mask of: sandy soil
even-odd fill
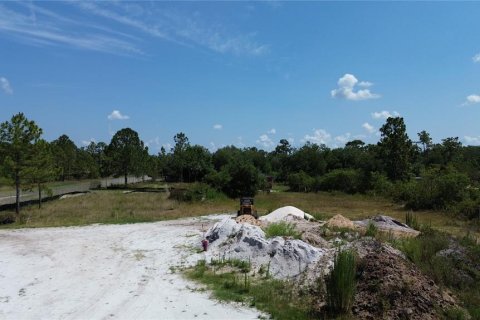
[[[195,290],[196,285],[186,280],[177,272],[172,271],[171,266],[192,264],[204,254],[194,254],[194,247],[199,245],[202,225],[206,226],[226,216],[211,216],[207,217],[143,224],[119,225],[97,225],[82,227],[31,229],[15,230],[0,230],[0,319],[189,319],[256,319],[259,315],[258,311],[230,304],[223,304],[209,298],[209,294]]]

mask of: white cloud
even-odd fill
[[[253,55],[251,56],[263,55],[269,51],[269,46],[265,44],[261,44],[255,41],[256,32],[245,34],[232,35],[225,32],[225,27],[215,22],[211,23],[208,19],[202,19],[201,12],[191,15],[181,14],[177,11],[167,9],[153,6],[144,7],[143,13],[137,10],[139,14],[133,14],[128,6],[121,3],[113,5],[110,3],[106,4],[101,2],[72,2],[88,13],[95,15],[111,20],[115,22],[142,32],[150,36],[173,42],[187,47],[198,46],[220,53],[229,53],[237,55]]]
[[[379,98],[380,95],[371,92],[370,89],[359,89],[355,92],[355,88],[357,85],[361,87],[368,87],[374,84],[367,81],[363,81],[359,83],[357,78],[351,74],[346,74],[338,80],[338,88],[331,91],[331,96],[334,98],[341,98],[355,101],[371,99]]]
[[[82,145],[86,146],[90,145],[91,141],[92,142],[96,143],[96,140],[94,138],[90,138],[90,140],[83,140],[81,141]]]
[[[172,144],[168,143],[163,144],[162,147],[166,150],[164,151],[168,152],[173,148]]]
[[[464,136],[464,141],[469,145],[480,145],[480,136],[475,137],[473,136]]]
[[[375,132],[376,130],[373,126],[366,122],[361,126],[367,131],[367,132],[371,134]]]
[[[322,129],[314,129],[313,131],[313,135],[308,134],[303,137],[302,142],[306,142],[308,141],[312,143],[321,144],[328,144],[331,140],[331,136],[326,130]]]
[[[215,124],[214,126],[213,124],[213,129],[216,130],[220,130],[224,127],[220,124]]]
[[[209,150],[212,152],[214,152],[218,149],[215,143],[214,142],[210,142],[209,145],[210,145]]]
[[[477,54],[473,57],[472,58],[473,62],[476,63],[480,63],[480,53]]]
[[[4,77],[0,77],[0,86],[2,89],[6,94],[13,94],[13,90],[8,80]]]
[[[118,110],[113,110],[111,114],[109,116],[108,114],[108,119],[111,120],[126,120],[130,118],[130,117],[126,115],[122,115],[120,111]]]
[[[238,136],[237,139],[238,140],[234,143],[237,147],[241,148],[245,147],[245,142],[244,144],[243,138],[242,136]]]
[[[466,100],[462,105],[463,106],[479,103],[480,103],[480,95],[472,94],[468,96],[467,95]]]
[[[362,87],[366,88],[364,87],[369,87],[373,86],[373,83],[368,81],[362,81],[358,83],[358,86]]]
[[[262,134],[256,142],[260,145],[266,148],[270,148],[274,146],[274,142],[271,139],[267,134]]]
[[[350,139],[351,135],[350,133],[345,133],[345,134],[337,136],[334,138],[335,142],[342,144],[343,144],[347,143]]]
[[[12,10],[8,9],[4,6],[0,6],[0,31],[5,32],[14,39],[20,42],[40,46],[64,45],[83,49],[104,52],[120,55],[139,54],[144,54],[132,42],[123,35],[104,27],[97,28],[97,26],[90,24],[83,25],[80,20],[67,18],[36,5],[31,4],[29,10],[35,12],[35,19],[23,10]]]
[[[158,136],[156,136],[156,137],[145,142],[145,146],[151,149],[154,148],[159,151],[162,145]]]
[[[391,114],[389,111],[383,110],[384,111],[374,112],[371,114],[373,119],[386,119],[390,117],[397,117],[401,115],[396,111],[393,111]]]
[[[273,128],[269,130],[268,133],[273,135],[276,134],[276,130],[277,129]]]

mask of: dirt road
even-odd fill
[[[228,304],[222,304],[210,299],[208,293],[193,290],[197,285],[184,279],[178,272],[172,271],[174,266],[193,263],[204,254],[194,254],[194,246],[198,245],[202,227],[223,216],[208,217],[143,224],[119,225],[96,225],[84,227],[52,228],[13,230],[0,230],[0,319],[227,319],[255,319],[260,314],[255,310]]]

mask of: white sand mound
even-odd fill
[[[281,237],[277,237],[270,239],[266,239],[265,234],[261,228],[252,225],[236,223],[233,219],[227,218],[217,224],[207,232],[206,237],[211,244],[207,253],[211,258],[237,259],[250,261],[253,268],[268,267],[271,275],[277,278],[289,278],[298,276],[309,267],[313,267],[318,261],[328,253],[328,250],[314,247],[300,240],[287,240]]]
[[[313,219],[313,216],[312,216],[297,208],[292,206],[286,206],[278,209],[274,211],[267,215],[260,217],[259,220],[271,223],[276,222],[285,221],[289,215],[295,216],[302,219],[306,219],[308,220]]]

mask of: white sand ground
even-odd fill
[[[19,230],[0,230],[0,319],[256,319],[259,315],[259,311],[231,304],[223,304],[209,298],[209,293],[192,290],[197,285],[186,280],[177,272],[172,272],[170,267],[182,264],[192,264],[204,254],[192,254],[192,248],[199,245],[202,225],[211,225],[214,219],[220,219],[226,216],[211,216],[209,217],[161,222],[124,225],[97,225],[82,227],[27,229]]]

